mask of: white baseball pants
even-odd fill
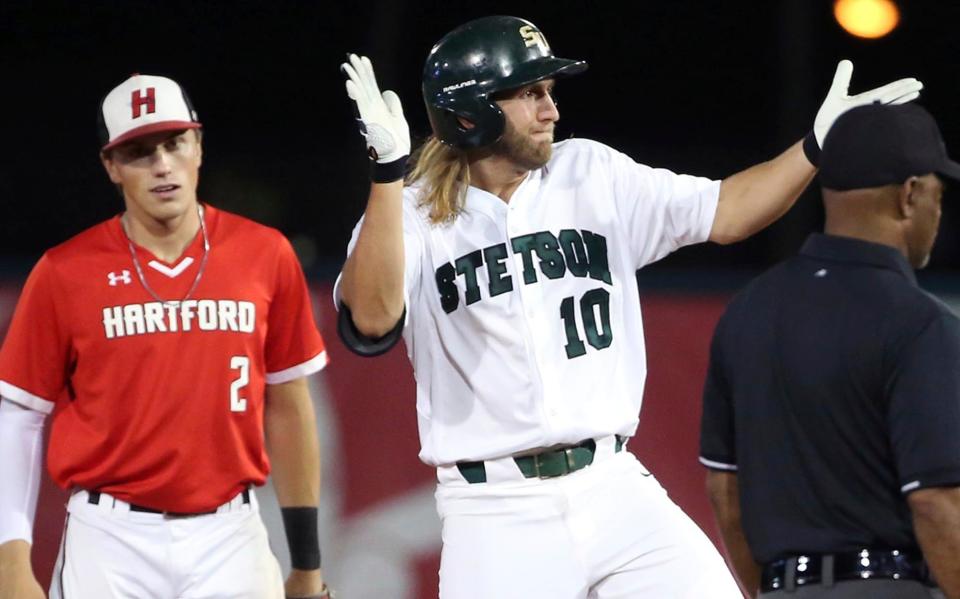
[[[284,599],[283,582],[279,565],[269,546],[266,530],[259,516],[255,495],[251,489],[249,504],[238,496],[211,514],[185,517],[131,511],[128,504],[101,493],[99,504],[90,504],[86,490],[74,493],[68,503],[65,530],[60,552],[51,582],[49,599]]]
[[[440,570],[440,599],[742,599],[742,595],[725,562],[708,538],[669,498],[655,478],[627,451],[614,453],[611,440],[599,440],[593,465],[565,476],[541,480],[523,478],[510,458],[486,462],[487,483],[468,484],[452,466],[438,469],[437,505],[442,522],[443,545]]]

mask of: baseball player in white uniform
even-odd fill
[[[437,507],[444,526],[439,595],[444,599],[504,597],[517,599],[712,598],[742,597],[736,582],[708,538],[669,498],[657,481],[624,446],[637,427],[645,376],[645,348],[635,271],[685,245],[706,241],[730,243],[754,234],[784,213],[813,178],[819,143],[832,121],[846,108],[869,102],[905,102],[917,96],[922,84],[910,78],[851,98],[846,92],[852,66],[843,61],[810,135],[775,158],[719,181],[650,168],[599,142],[577,139],[554,143],[553,129],[559,115],[551,94],[556,80],[585,70],[585,62],[555,58],[543,34],[530,22],[513,17],[488,17],[459,26],[434,45],[423,72],[423,93],[434,134],[413,158],[407,181],[403,181],[411,141],[398,96],[379,90],[370,61],[351,54],[342,68],[372,160],[372,186],[364,216],[355,228],[334,297],[340,307],[340,335],[358,353],[375,356],[403,336],[415,371],[422,460],[438,469]]]

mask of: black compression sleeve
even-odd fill
[[[338,319],[338,334],[346,346],[353,352],[364,357],[373,357],[383,354],[394,346],[401,339],[406,317],[406,308],[394,328],[383,336],[379,338],[373,338],[363,335],[354,325],[351,312],[345,304],[340,301]]]

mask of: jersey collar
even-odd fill
[[[807,238],[801,250],[801,255],[822,259],[843,262],[856,263],[890,269],[899,272],[913,284],[917,285],[915,272],[901,252],[895,248],[886,245],[853,238],[814,233]]]

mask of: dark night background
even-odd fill
[[[0,228],[1,274],[23,275],[44,249],[120,211],[121,203],[98,163],[95,118],[101,96],[133,72],[167,75],[179,81],[189,92],[205,126],[205,159],[201,174],[201,199],[280,228],[294,241],[309,273],[323,277],[338,271],[350,230],[362,212],[367,186],[366,161],[338,68],[347,50],[370,55],[382,86],[399,92],[415,139],[427,135],[428,126],[419,91],[420,70],[431,45],[449,29],[472,18],[489,14],[514,14],[530,19],[543,30],[557,55],[588,60],[589,71],[558,86],[561,117],[557,138],[574,135],[603,141],[650,165],[719,178],[778,153],[807,133],[840,58],[855,62],[851,94],[909,75],[921,79],[926,87],[920,100],[938,118],[949,148],[960,157],[960,118],[956,36],[960,2],[900,1],[901,23],[886,39],[854,39],[835,23],[828,0],[576,2],[413,2],[378,0],[363,2],[74,2],[62,4],[4,0],[0,6],[0,99],[4,139],[0,178],[4,198]],[[790,254],[823,220],[815,184],[784,219],[749,241],[727,248],[708,244],[684,250],[651,268],[652,273],[754,272]],[[934,275],[960,270],[960,184],[947,191],[940,240],[930,265]]]

